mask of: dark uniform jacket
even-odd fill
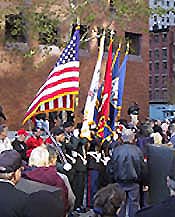
[[[141,181],[142,175],[143,170],[144,172],[144,165],[145,167],[143,155],[141,151],[136,145],[130,144],[124,144],[115,148],[113,154],[112,159],[114,162],[114,178],[116,182],[129,183],[136,183],[140,181]]]
[[[26,143],[24,141],[20,141],[16,138],[12,143],[13,148],[18,152],[19,152],[22,158],[22,159],[26,161],[27,159],[26,155],[27,147]]]
[[[16,189],[11,183],[0,181],[0,216],[3,217],[24,217],[24,209],[27,202],[28,197],[27,194],[21,191]]]

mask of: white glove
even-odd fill
[[[76,129],[73,131],[73,135],[77,138],[79,135],[79,131],[80,130]]]

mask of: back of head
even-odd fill
[[[29,166],[34,166],[38,167],[47,166],[49,165],[49,153],[46,147],[47,146],[42,145],[32,150],[29,160]]]
[[[49,164],[52,165],[56,164],[57,157],[58,155],[58,151],[56,147],[52,145],[48,145],[47,148],[47,150],[49,154]]]
[[[49,216],[56,217],[63,217],[65,213],[63,199],[62,201],[61,194],[60,195],[59,191],[51,192],[43,190],[36,192],[29,195],[27,204],[25,210],[25,217],[51,217]]]
[[[155,132],[157,133],[152,133],[151,136],[153,138],[154,142],[154,144],[162,144],[162,137],[159,132]]]
[[[122,188],[116,183],[114,184],[110,184],[98,191],[94,197],[94,212],[97,213],[101,214],[102,216],[104,215],[115,216],[115,215],[117,211],[120,207],[123,201],[124,202],[126,198],[126,195]]]
[[[133,142],[135,138],[135,134],[132,129],[123,129],[121,139],[122,137],[122,141],[125,143],[132,143]]]
[[[7,150],[2,152],[1,151],[0,158],[0,179],[10,180],[11,181],[15,184],[20,180],[21,174],[21,170],[22,162],[21,155],[15,150]]]

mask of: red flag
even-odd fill
[[[98,135],[102,138],[104,138],[104,129],[107,119],[108,121],[109,111],[110,98],[112,86],[112,42],[113,40],[111,38],[110,42],[108,54],[108,58],[106,66],[105,78],[104,81],[104,87],[102,95],[102,100],[101,105],[98,111],[98,115],[99,119],[98,124]]]

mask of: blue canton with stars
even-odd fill
[[[78,49],[79,51],[80,35],[80,30],[76,30],[74,33],[74,34],[70,41],[60,56],[60,57],[56,63],[56,66],[63,64],[65,64],[72,61],[79,61],[79,54]]]

